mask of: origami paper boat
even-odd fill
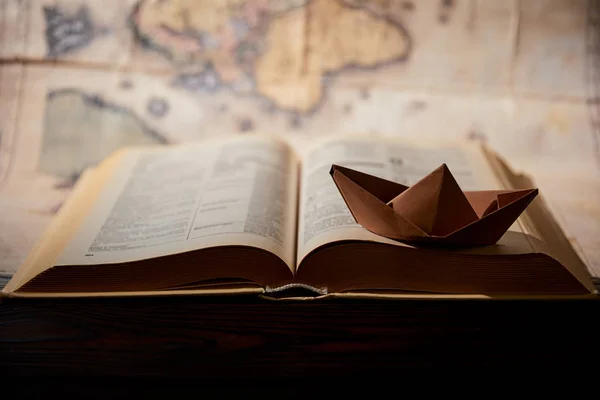
[[[538,189],[514,190],[462,191],[447,166],[443,164],[431,173],[410,187],[333,164],[330,173],[350,211],[357,222],[371,232],[392,239],[405,242],[461,246],[491,245],[496,243],[538,194]]]

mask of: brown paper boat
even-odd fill
[[[538,194],[538,189],[514,190],[462,191],[447,166],[444,164],[410,187],[333,164],[330,173],[350,211],[357,222],[371,232],[392,239],[405,242],[459,246],[491,245],[496,243]]]

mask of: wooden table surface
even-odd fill
[[[600,301],[341,301],[277,302],[242,297],[228,298],[174,297],[169,298],[88,299],[84,300],[25,300],[5,299],[0,306],[0,368],[4,374],[97,376],[210,377],[242,378],[343,376],[368,374],[393,375],[399,369],[410,367],[550,367],[575,366],[590,359],[598,347],[597,322],[591,317],[600,311]]]

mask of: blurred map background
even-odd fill
[[[303,141],[330,134],[365,134],[415,139],[484,141],[506,158],[511,166],[532,175],[576,249],[593,272],[600,276],[600,0],[571,0],[173,0],[0,0],[0,275],[5,281],[23,260],[84,169],[97,163],[117,148],[128,145],[181,143],[227,134],[279,134]]]

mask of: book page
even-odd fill
[[[382,242],[403,246],[401,243],[373,234],[356,223],[328,172],[333,163],[406,185],[412,185],[445,162],[460,186],[464,190],[503,189],[477,145],[473,144],[434,144],[404,142],[380,138],[355,137],[329,140],[304,151],[303,157],[299,212],[298,265],[310,251],[326,243],[342,240],[364,240]],[[516,222],[510,230],[523,231]]]
[[[177,147],[141,149],[128,152],[121,161],[117,173],[102,192],[76,235],[54,265],[83,265],[127,262],[216,246],[245,245],[259,248],[273,253],[285,261],[293,272],[295,249],[297,182],[297,161],[291,148],[282,141],[258,137],[238,138]]]

